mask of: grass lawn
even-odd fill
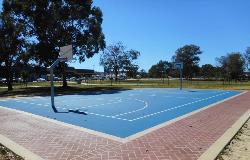
[[[62,88],[62,82],[54,82],[56,94],[66,94],[77,93],[85,91],[99,91],[119,89],[119,90],[123,89],[142,88],[179,88],[179,80],[172,80],[168,81],[168,80],[155,79],[153,80],[150,79],[146,80],[128,80],[115,82],[94,80],[86,82],[82,82],[80,85],[75,82],[68,82],[68,88]],[[14,84],[13,87],[14,87],[13,91],[7,91],[7,87],[3,85],[0,88],[0,97],[8,96],[27,95],[50,95],[50,82],[31,82],[26,85],[22,84]],[[237,90],[250,90],[250,82],[234,82],[228,83],[230,82],[216,81],[196,81],[198,80],[189,81],[183,80],[183,88],[204,89],[214,89]]]

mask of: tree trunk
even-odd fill
[[[8,86],[8,91],[9,91],[13,90],[12,83],[10,79],[7,80]]]
[[[63,82],[63,88],[65,88],[69,85],[67,85],[66,76],[66,70],[65,72],[66,68],[64,65],[63,70],[63,78],[62,76]]]
[[[118,79],[118,72],[119,71],[115,70],[115,79],[116,83]]]
[[[6,64],[7,74],[6,78],[8,87],[8,91],[14,90],[13,89],[12,84],[13,80],[13,76],[12,73],[11,68],[8,64],[7,62]]]

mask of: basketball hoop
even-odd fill
[[[175,62],[173,65],[173,69],[181,69],[182,71],[183,67],[183,62]]]
[[[68,45],[66,46],[60,47],[59,57],[57,58],[62,59],[66,59],[66,61],[71,61],[69,60],[73,59],[72,49],[72,45]]]
[[[53,74],[53,70],[58,63],[61,62],[71,61],[73,58],[72,45],[68,45],[66,46],[60,47],[60,50],[58,58],[49,68],[50,70],[51,88],[51,103],[53,110],[56,109],[54,103],[54,87],[53,78],[54,80]]]
[[[183,80],[182,76],[183,64],[183,62],[174,62],[173,65],[173,69],[179,70],[180,74],[180,90],[182,90],[182,78]]]

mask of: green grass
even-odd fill
[[[66,94],[77,93],[85,91],[99,91],[119,89],[119,90],[123,89],[142,88],[179,88],[179,84],[180,84],[178,80],[170,80],[170,81],[158,79],[154,80],[133,80],[119,81],[117,82],[113,81],[111,86],[111,81],[94,81],[82,82],[82,84],[78,84],[74,82],[69,82],[67,88],[62,88],[62,82],[55,82],[55,89],[57,94]],[[0,96],[14,96],[18,95],[22,96],[29,95],[50,95],[50,82],[31,82],[26,85],[22,84],[17,84],[17,83],[13,85],[14,89],[11,91],[7,91],[7,88],[2,85],[0,88]],[[206,89],[214,89],[237,90],[250,90],[250,82],[231,82],[231,83],[220,81],[183,81],[183,88]]]
[[[183,83],[183,87],[186,88],[206,89],[223,89],[242,90],[250,90],[250,82],[234,82],[228,83],[230,82],[216,81],[196,81],[198,80],[188,81],[184,80]],[[132,88],[151,88],[149,87],[158,88],[177,88],[181,85],[180,84],[179,80],[170,80],[169,82],[166,80],[162,81],[164,80],[157,79],[159,80],[135,80],[123,81],[113,82],[112,85],[115,86],[120,86]],[[90,82],[90,84],[103,85],[111,85],[111,82],[109,81],[92,81],[94,82]]]

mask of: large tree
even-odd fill
[[[126,74],[132,70],[136,69],[137,67],[136,72],[138,69],[136,63],[135,65],[135,60],[139,57],[140,53],[139,51],[133,50],[126,50],[125,46],[121,43],[119,41],[119,43],[111,45],[106,48],[101,56],[100,61],[100,65],[102,65],[104,67],[105,71],[115,75],[115,80],[119,79],[118,78],[118,75],[121,74]]]
[[[190,45],[186,45],[176,50],[175,54],[172,58],[174,62],[183,62],[184,66],[183,72],[183,76],[187,78],[192,78],[196,73],[197,75],[198,71],[197,69],[199,64],[200,59],[199,55],[203,52],[200,49],[200,47],[192,44]]]
[[[223,73],[225,78],[229,80],[239,80],[243,74],[244,73],[244,69],[245,61],[242,55],[238,52],[233,52],[226,55],[227,56],[222,56],[218,58],[216,58],[217,62],[219,63],[219,67],[221,67]]]
[[[0,64],[3,69],[4,67],[6,80],[7,80],[8,90],[12,90],[13,77],[14,75],[13,73],[17,65],[22,62],[22,57],[24,57],[25,50],[26,46],[26,43],[24,38],[24,34],[25,28],[23,24],[18,21],[14,11],[13,10],[8,2],[9,1],[4,1],[3,4],[3,10],[0,14]]]
[[[154,78],[163,78],[169,70],[166,69],[170,68],[171,64],[167,61],[160,60],[158,63],[152,66],[151,67],[148,72],[149,77]]]
[[[201,70],[199,71],[201,71],[200,75],[204,77],[206,79],[210,79],[215,77],[216,75],[216,69],[213,65],[209,64],[204,64],[206,65],[202,65]]]
[[[12,7],[18,12],[19,19],[23,21],[26,25],[26,30],[29,31],[29,39],[31,36],[34,41],[31,52],[34,56],[35,60],[41,65],[48,67],[57,59],[59,51],[59,47],[70,44],[74,45],[73,46],[73,54],[78,58],[79,62],[84,62],[86,58],[90,58],[92,56],[105,48],[104,33],[103,35],[101,25],[103,20],[102,15],[100,8],[93,6],[92,0],[47,0],[37,1],[29,0],[25,1],[19,0],[11,0]],[[66,78],[64,74],[63,78],[64,82],[63,85],[66,86]],[[63,67],[62,63],[60,67]]]

